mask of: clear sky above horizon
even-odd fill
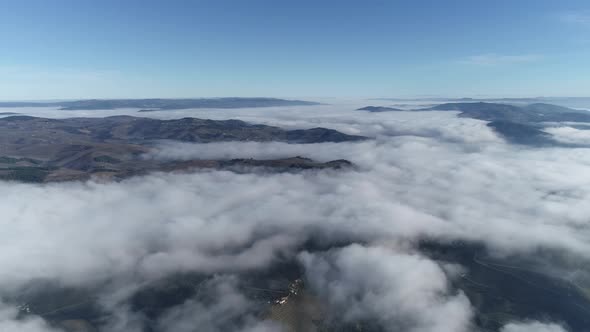
[[[307,1],[234,1],[68,0],[0,0],[0,100],[174,97],[246,96],[300,97],[536,96],[590,96],[590,1],[467,1]]]

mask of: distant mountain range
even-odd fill
[[[302,106],[319,105],[319,103],[299,100],[291,100],[272,98],[250,98],[228,97],[226,98],[209,98],[187,99],[98,99],[69,101],[47,102],[0,102],[0,107],[60,107],[61,110],[108,110],[122,108],[140,108],[144,111],[167,110],[187,109],[196,108],[247,108],[262,107],[285,106]]]
[[[410,101],[415,102],[417,101],[422,102],[479,102],[502,103],[527,104],[536,103],[549,103],[562,105],[572,107],[585,107],[590,108],[590,97],[548,97],[508,98],[456,98],[434,97],[427,97],[423,98],[373,98],[368,100],[376,100],[400,102],[406,102]]]
[[[404,110],[397,108],[388,107],[380,106],[368,106],[366,107],[360,108],[357,110],[361,111],[365,111],[374,113],[383,112],[401,111],[405,111]]]
[[[438,105],[424,110],[461,111],[459,116],[491,121],[502,120],[524,123],[555,122],[590,122],[590,112],[581,110],[577,110],[565,107],[549,104],[541,103],[537,103],[521,106],[506,104],[479,102],[474,103],[450,103]]]
[[[549,134],[541,130],[550,124],[567,122],[590,123],[590,112],[546,103],[537,103],[522,105],[480,102],[462,102],[460,103],[446,103],[426,108],[411,110],[404,110],[396,108],[381,106],[369,106],[357,109],[361,111],[376,112],[391,112],[410,111],[414,112],[429,111],[457,111],[461,113],[457,116],[489,121],[488,126],[512,143],[540,146],[556,145],[569,146],[577,146],[573,144],[566,144],[555,141]],[[583,129],[587,128],[577,127]]]

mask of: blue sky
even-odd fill
[[[0,100],[64,99],[81,98],[253,96],[297,97],[402,97],[425,96],[590,96],[590,1],[514,1],[435,1],[323,1],[237,0],[233,1],[69,0],[0,0]]]

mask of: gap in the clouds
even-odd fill
[[[452,279],[453,286],[465,292],[475,309],[475,321],[481,328],[497,331],[510,320],[544,320],[564,322],[574,331],[583,330],[590,322],[590,297],[578,288],[575,283],[566,276],[568,268],[564,258],[554,251],[534,252],[527,255],[515,255],[501,257],[485,248],[484,243],[457,241],[446,243],[427,241],[421,243],[420,248],[429,257],[437,261],[459,265],[458,278]],[[551,270],[546,268],[551,265]],[[585,276],[585,282],[589,281]]]

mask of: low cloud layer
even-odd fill
[[[280,143],[233,143],[193,144],[164,142],[146,158],[179,159],[253,158],[268,159],[298,155],[318,160],[349,159],[358,169],[345,171],[313,171],[289,174],[235,173],[224,171],[207,171],[184,174],[157,173],[116,183],[67,183],[35,185],[4,182],[0,184],[1,235],[0,282],[3,297],[37,279],[52,279],[69,286],[111,285],[102,302],[114,314],[107,331],[132,331],[143,318],[124,310],[129,292],[147,283],[175,273],[192,272],[218,276],[208,281],[217,301],[205,302],[197,296],[171,310],[156,324],[161,331],[193,331],[196,325],[207,331],[247,330],[254,331],[275,331],[281,327],[243,308],[252,307],[234,279],[244,272],[264,270],[285,257],[298,257],[311,288],[348,320],[372,319],[384,326],[403,326],[405,331],[470,331],[473,327],[473,307],[465,295],[449,286],[456,276],[447,267],[415,251],[415,245],[424,238],[447,242],[462,240],[483,242],[496,255],[531,254],[543,249],[564,254],[578,262],[590,261],[590,205],[589,150],[554,148],[532,149],[509,145],[478,120],[458,118],[451,112],[436,112],[371,114],[330,106],[322,113],[303,111],[299,113],[270,110],[207,110],[191,115],[215,118],[234,118],[295,128],[322,126],[376,138],[370,141],[355,143],[292,145]],[[52,331],[40,318],[17,320],[14,307],[0,310],[0,326],[22,331]],[[316,252],[301,252],[302,245],[311,239],[324,243],[357,243],[338,249]],[[501,332],[560,331],[555,325],[513,324],[506,325]],[[220,311],[234,318],[231,326],[219,320]],[[188,111],[166,113],[166,117],[184,117]],[[571,137],[570,132],[555,128],[556,133]]]
[[[558,127],[548,128],[544,130],[553,135],[553,138],[559,141],[564,143],[577,144],[581,145],[590,146],[590,130],[586,129],[582,130],[570,127],[565,126],[563,127]]]

